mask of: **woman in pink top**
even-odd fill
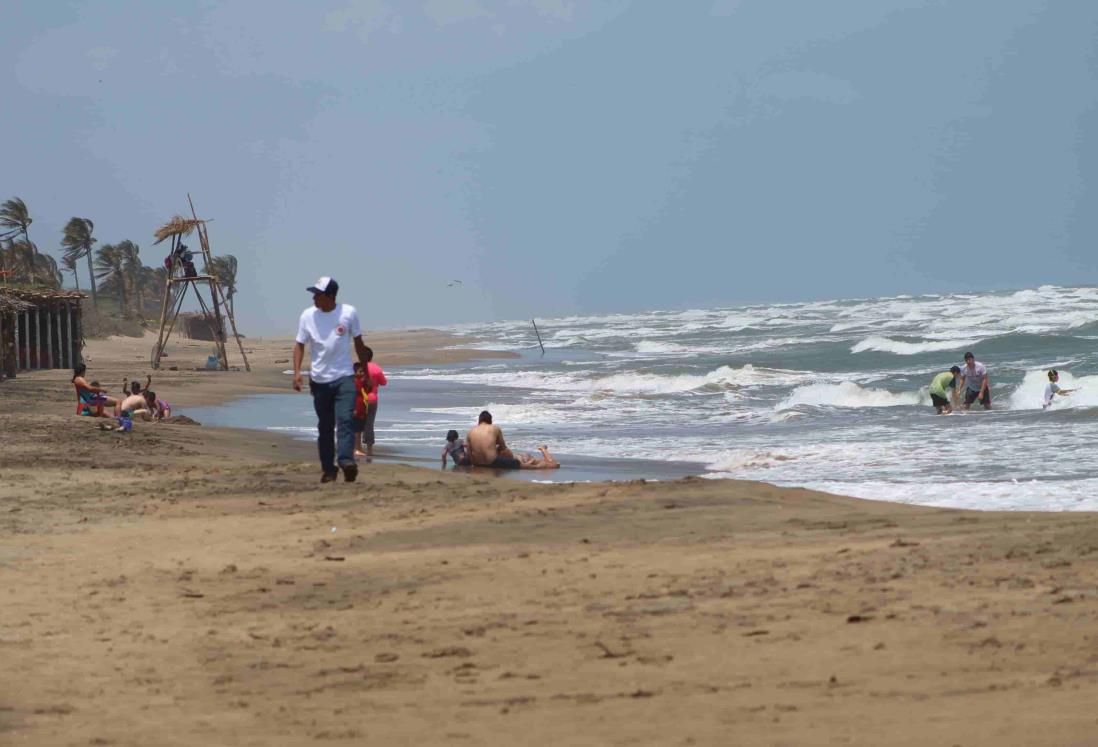
[[[378,405],[378,387],[387,385],[387,379],[382,369],[373,360],[373,351],[369,346],[365,346],[366,365],[368,373],[368,387],[366,377],[360,376],[358,370],[360,364],[356,364],[356,382],[359,393],[356,402],[354,427],[356,439],[356,456],[372,457],[375,440],[375,431],[374,426]],[[361,451],[363,440],[366,446],[366,452]]]

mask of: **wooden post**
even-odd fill
[[[168,270],[164,294],[162,301],[162,310],[159,328],[158,341],[151,362],[151,367],[155,370],[159,368],[164,346],[167,342],[164,338],[164,331],[167,318],[168,306],[172,288],[172,274],[175,262],[174,255],[175,240],[173,236],[170,246],[170,252],[171,262]]]
[[[225,352],[224,345],[221,338],[221,331],[215,328],[215,319],[198,290],[196,283],[195,288],[195,293],[203,312],[203,316],[212,333],[217,348],[219,367],[223,370],[228,370],[227,360],[225,356]],[[211,295],[213,295],[213,290],[211,284]]]
[[[156,359],[156,368],[159,364],[159,358],[170,337],[172,331],[179,314],[187,289],[191,284],[190,280],[177,279],[182,285],[182,289],[179,293],[175,302],[166,330],[162,327],[162,341],[158,347],[158,355]],[[169,280],[169,284],[173,281]]]
[[[34,326],[35,346],[34,350],[35,354],[34,365],[35,370],[41,368],[41,343],[39,323],[40,309],[36,306],[33,311],[34,321]],[[29,352],[28,354],[28,366],[30,365]]]
[[[61,322],[61,311],[64,304],[59,304],[56,308],[55,322],[57,339],[57,358],[55,368],[65,368],[62,331]]]
[[[21,368],[20,349],[20,312],[16,311],[14,315],[14,321],[15,361],[14,370],[18,372]]]
[[[75,360],[73,342],[74,342],[73,333],[72,305],[66,306],[66,324],[67,328],[68,368],[75,368]]]
[[[228,306],[227,301],[226,304],[227,314],[230,324],[244,363],[246,371],[251,372],[250,364],[245,353],[241,340],[236,328],[234,316]],[[216,286],[219,293],[223,293],[219,285]],[[225,301],[223,296],[223,301]]]
[[[545,352],[544,346],[540,337],[540,334],[538,330],[536,325],[536,321],[532,319],[532,322],[541,350],[543,356]]]
[[[53,342],[52,329],[53,323],[52,306],[48,306],[45,311],[46,343],[48,358],[47,362],[49,368],[56,368],[53,353]]]

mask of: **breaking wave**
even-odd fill
[[[877,336],[871,336],[853,345],[851,353],[857,353],[870,351],[885,352],[901,355],[916,355],[931,352],[962,350],[973,347],[978,344],[979,340],[944,340],[925,342],[908,342]]]
[[[854,408],[875,407],[912,406],[926,403],[924,396],[918,392],[904,392],[896,393],[880,389],[864,388],[852,382],[818,383],[798,387],[776,406],[775,410],[785,410],[800,406],[821,406]]]

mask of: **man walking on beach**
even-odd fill
[[[306,342],[310,347],[310,388],[318,421],[318,449],[322,472],[322,482],[333,482],[337,477],[341,468],[346,482],[354,482],[358,471],[353,452],[354,448],[353,417],[357,392],[351,351],[352,339],[358,359],[365,363],[368,357],[361,335],[360,321],[354,306],[337,303],[338,283],[330,277],[322,277],[306,290],[313,293],[314,306],[306,309],[301,315],[293,353],[293,389],[300,392],[302,386],[301,370]]]
[[[986,367],[981,363],[975,360],[972,352],[966,352],[964,356],[965,365],[961,370],[961,380],[964,393],[963,407],[966,411],[970,409],[971,405],[974,401],[979,400],[986,411],[991,408],[991,397],[989,385],[989,378]]]

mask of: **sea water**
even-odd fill
[[[537,320],[548,355],[528,355],[538,344],[530,321],[467,325],[453,331],[475,339],[469,346],[524,351],[519,363],[492,361],[468,367],[440,367],[406,372],[408,378],[486,387],[485,401],[474,406],[439,403],[422,409],[441,422],[471,422],[482,404],[492,410],[497,422],[551,440],[561,452],[693,462],[705,476],[762,480],[781,485],[797,485],[865,498],[963,508],[1058,510],[1098,510],[1098,288],[1043,287],[1019,291],[838,300]],[[968,349],[989,368],[994,409],[938,417],[930,405],[928,386],[932,376],[959,364]],[[1080,391],[1042,409],[1048,367],[1061,370],[1060,385]],[[494,392],[508,392],[509,398],[492,401]]]
[[[460,346],[516,351],[520,358],[455,365],[394,369],[382,394],[378,438],[388,448],[421,454],[441,450],[443,433],[450,428],[467,431],[481,409],[489,408],[513,444],[527,449],[548,442],[563,462],[590,457],[648,460],[645,464],[675,464],[674,477],[688,464],[697,475],[758,480],[879,500],[981,509],[1098,510],[1098,288],[1043,287],[1021,291],[836,300],[537,320],[546,353],[542,355],[529,320],[458,326],[449,330],[470,340]],[[928,385],[932,376],[962,362],[967,349],[989,368],[994,409],[938,417],[930,405]],[[1043,410],[1042,395],[1050,366],[1061,370],[1060,385],[1081,390]],[[312,436],[313,418],[305,398],[301,417],[286,415],[276,426]],[[568,466],[548,479],[570,479]]]

